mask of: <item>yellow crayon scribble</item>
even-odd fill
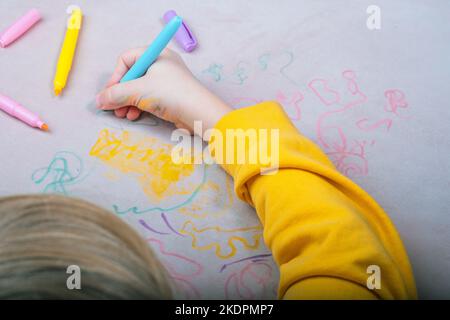
[[[172,145],[159,142],[157,139],[140,134],[127,131],[123,131],[117,135],[111,132],[107,129],[103,129],[100,133],[97,141],[90,151],[90,155],[98,158],[111,167],[119,170],[124,173],[130,174],[136,177],[142,187],[145,194],[152,200],[158,200],[164,197],[176,194],[186,194],[193,191],[178,184],[179,181],[191,175],[194,170],[193,164],[175,164],[171,158],[171,151]]]
[[[222,259],[227,259],[234,256],[237,251],[236,242],[241,243],[244,248],[248,250],[255,250],[259,248],[262,237],[262,226],[256,226],[246,227],[240,228],[226,229],[219,226],[215,226],[202,228],[197,228],[192,221],[186,221],[179,232],[185,235],[189,235],[192,239],[191,245],[193,249],[204,251],[214,249],[216,256]],[[199,234],[209,231],[225,234],[244,232],[251,234],[251,240],[235,235],[230,235],[226,240],[227,249],[221,243],[214,241],[205,245],[199,245],[198,234]],[[210,240],[214,238],[211,236],[205,239]],[[192,231],[186,230],[189,225]]]
[[[233,197],[232,182],[230,177],[226,174],[225,179],[225,191],[218,184],[208,180],[201,188],[203,196],[196,199],[190,204],[179,209],[178,212],[186,216],[198,219],[213,217],[217,218],[220,217],[229,211],[233,203]]]
[[[118,172],[112,171],[106,171],[105,173],[104,171],[104,176],[108,179],[112,181],[116,181],[119,180],[120,177],[119,176],[117,173]]]

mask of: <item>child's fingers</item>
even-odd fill
[[[131,106],[128,111],[127,114],[127,119],[133,121],[137,120],[140,116],[142,112],[141,110],[136,107],[132,106]]]
[[[115,116],[119,118],[123,118],[127,115],[129,108],[130,107],[123,107],[119,108],[115,110],[114,109]]]
[[[127,51],[120,55],[115,68],[111,77],[106,86],[109,87],[119,82],[120,80],[142,54],[145,50],[145,48],[136,48]]]
[[[194,134],[193,130],[188,126],[181,122],[177,122],[176,124],[175,122],[175,126],[179,129],[183,129],[187,130],[192,136]]]
[[[119,83],[112,86],[103,90],[98,94],[96,98],[96,102],[97,108],[100,108],[104,110],[114,110],[123,107],[133,105],[139,96],[136,92],[136,80],[135,80],[124,83]]]

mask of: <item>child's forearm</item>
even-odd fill
[[[279,171],[274,175],[260,175],[259,167],[252,165],[226,164],[222,167],[235,178],[235,189],[238,196],[254,206],[264,227],[264,238],[267,245],[272,251],[275,260],[280,267],[280,280],[279,297],[284,298],[367,298],[407,299],[416,298],[416,289],[409,261],[400,238],[388,217],[372,198],[349,179],[339,173],[321,150],[313,143],[299,134],[280,107],[276,103],[269,102],[238,110],[231,112],[219,121],[215,127],[223,132],[227,129],[239,129],[280,128]],[[381,273],[381,289],[369,290],[366,285],[368,277],[367,268],[372,265],[379,266]]]

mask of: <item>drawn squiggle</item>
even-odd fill
[[[333,104],[336,104],[340,102],[340,96],[338,92],[337,91],[330,88],[329,87],[328,81],[324,79],[313,79],[308,85],[308,86],[315,94],[321,101],[324,105],[329,106]]]
[[[254,261],[260,261],[265,259],[263,258],[267,258],[272,256],[272,254],[259,254],[261,255],[256,255],[244,258],[222,265],[222,266],[219,271],[221,273],[228,267],[235,264],[245,261],[249,260]]]
[[[218,258],[225,259],[232,257],[237,253],[237,248],[235,242],[242,244],[243,247],[248,250],[255,250],[259,248],[262,237],[262,227],[258,225],[258,226],[247,227],[230,229],[226,229],[219,226],[214,226],[202,228],[197,228],[192,221],[188,220],[183,225],[179,232],[182,234],[189,235],[192,239],[191,245],[193,249],[202,251],[213,250]],[[229,252],[223,252],[224,249],[219,242],[214,241],[206,245],[199,245],[198,235],[206,232],[211,231],[219,233],[226,234],[241,232],[249,232],[251,235],[252,241],[236,235],[229,236],[226,242]],[[189,226],[192,231],[188,230]],[[208,238],[209,241],[212,238]]]
[[[147,241],[157,246],[158,250],[164,257],[164,261],[166,261],[167,268],[172,276],[181,277],[192,277],[200,275],[204,270],[204,266],[194,260],[175,252],[170,252],[166,250],[164,245],[162,241],[158,239],[154,238],[148,238]],[[180,272],[176,270],[175,266],[181,263],[187,264],[192,267],[193,271],[189,272]],[[174,264],[168,263],[167,260],[168,257],[175,258],[176,263]]]
[[[154,233],[162,235],[169,235],[170,233],[159,231],[150,226],[142,219],[141,218],[138,222],[146,229]]]
[[[162,259],[164,265],[168,271],[171,277],[180,287],[184,287],[184,292],[187,296],[187,298],[200,297],[199,291],[196,288],[191,282],[195,277],[201,275],[204,271],[204,266],[196,261],[178,253],[170,252],[165,249],[163,242],[157,239],[153,238],[148,238],[147,241],[155,246],[159,253],[163,256]],[[179,265],[188,266],[193,270],[191,271],[185,271],[186,268],[180,268],[181,272],[177,270],[176,266],[181,266]]]
[[[237,296],[241,299],[252,299],[250,300],[265,298],[271,298],[274,288],[270,286],[270,283],[273,278],[273,269],[271,265],[263,261],[256,262],[249,262],[240,270],[231,274],[226,280],[225,285],[225,295],[226,299],[234,298]],[[255,286],[260,286],[263,290],[255,290]],[[258,291],[261,291],[260,296],[256,296]]]
[[[278,73],[292,84],[297,85],[297,84],[287,73],[288,68],[292,65],[295,59],[293,52],[289,51],[281,51],[281,53],[273,54],[275,53],[265,53],[257,57],[256,62],[240,61],[233,67],[233,71],[229,72],[224,72],[224,65],[219,63],[212,62],[206,69],[202,70],[202,74],[205,74],[211,77],[213,81],[233,84],[242,85],[252,76],[255,76],[257,72],[264,72],[269,70],[269,65],[275,64],[271,60],[278,55],[283,60],[287,57],[287,62],[282,62],[282,65],[278,69],[273,71]]]
[[[197,199],[190,204],[183,207],[178,210],[178,213],[192,218],[199,219],[210,217],[218,218],[227,213],[233,204],[234,202],[232,184],[232,180],[230,176],[225,173],[225,195],[221,191],[218,185],[210,181],[204,185],[204,191],[205,193],[203,197]],[[207,186],[213,190],[212,193],[207,191]],[[210,209],[214,207],[214,211]]]
[[[175,210],[180,208],[192,202],[197,196],[206,182],[207,178],[207,172],[208,164],[203,167],[203,175],[202,180],[200,183],[189,196],[187,199],[178,204],[166,207],[155,206],[143,209],[140,209],[136,206],[128,208],[123,210],[119,209],[118,205],[114,204],[113,209],[115,213],[120,215],[130,213],[137,214],[141,214],[150,212],[155,211],[162,211],[167,212]]]
[[[54,193],[58,193],[66,195],[68,194],[66,187],[78,183],[86,177],[81,177],[84,170],[83,161],[79,156],[72,152],[65,151],[61,151],[56,153],[47,167],[39,168],[33,172],[31,178],[34,183],[38,185],[42,184],[45,185],[43,192],[45,193],[49,192]]]
[[[345,103],[341,101],[340,94],[335,90],[331,89],[326,79],[315,79],[310,82],[308,86],[322,102],[325,106],[338,105],[337,109],[324,112],[319,117],[316,125],[316,129],[318,140],[337,167],[342,172],[347,175],[352,174],[365,175],[368,171],[368,164],[365,155],[365,144],[355,140],[351,145],[347,143],[347,138],[344,132],[344,128],[337,125],[326,125],[325,121],[332,116],[346,111],[356,106],[361,105],[367,101],[367,97],[359,88],[356,82],[356,76],[354,72],[350,70],[342,71],[342,76],[347,82],[347,90],[355,98]],[[334,140],[327,140],[326,135],[334,136]]]
[[[342,147],[335,145],[335,151],[328,151],[327,154],[333,162],[338,170],[347,176],[360,175],[366,175],[368,172],[368,168],[366,156],[365,151],[366,142],[354,141],[352,145],[350,146],[347,145],[346,137],[343,135],[344,141],[344,146]]]
[[[294,116],[288,115],[291,120],[296,121],[301,120],[301,107],[300,105],[304,98],[303,94],[299,91],[294,91],[290,97],[282,91],[278,91],[274,99],[276,100],[286,108],[286,106],[292,106],[294,112]],[[260,103],[264,101],[264,99],[248,97],[234,97],[229,103],[235,108],[237,108]]]
[[[286,51],[282,54],[284,54],[288,56],[288,62],[279,69],[280,74],[286,78],[289,81],[295,85],[297,85],[298,84],[285,73],[285,72],[288,67],[291,66],[294,60],[294,55],[292,52]]]
[[[161,212],[161,218],[164,223],[169,230],[174,234],[183,237],[185,237],[186,236],[181,234],[173,228],[164,212]],[[168,235],[171,233],[156,230],[156,229],[148,225],[146,221],[142,219],[141,219],[137,221],[147,230],[157,234],[164,235]]]
[[[262,70],[266,70],[268,67],[268,63],[271,55],[269,54],[271,53],[264,53],[258,57],[258,61],[260,69]]]
[[[295,112],[295,116],[289,116],[290,119],[295,121],[300,120],[301,116],[301,112],[300,103],[303,101],[304,97],[301,92],[297,91],[295,91],[292,95],[291,99],[288,99],[286,96],[283,92],[279,91],[277,94],[276,99],[279,102],[283,105],[292,105]]]
[[[182,291],[185,295],[185,299],[191,300],[192,299],[200,299],[201,295],[199,291],[192,283],[187,280],[186,279],[172,276],[170,278],[175,281],[177,285],[177,289]]]
[[[384,94],[388,102],[384,106],[384,110],[391,113],[395,114],[397,117],[405,119],[408,118],[399,114],[399,108],[405,109],[408,107],[408,103],[405,98],[405,94],[401,91],[397,89],[390,89],[386,90]],[[393,120],[389,118],[382,119],[377,121],[371,125],[364,125],[364,123],[367,123],[370,119],[364,118],[357,121],[356,124],[358,128],[364,131],[371,131],[376,129],[384,125],[385,125],[387,131],[389,131],[393,123]]]
[[[341,98],[338,92],[329,88],[327,81],[322,79],[322,81],[325,85],[324,87],[325,91],[330,91],[334,95],[336,95],[336,100],[331,100],[340,106],[340,108],[333,110],[327,111],[319,116],[317,124],[317,133],[320,143],[326,148],[330,147],[326,141],[324,137],[324,131],[329,128],[337,128],[340,134],[341,138],[344,136],[342,128],[335,126],[325,126],[324,123],[325,120],[332,115],[344,112],[358,105],[364,104],[367,100],[366,95],[360,91],[358,86],[356,82],[356,77],[353,71],[347,70],[342,73],[342,76],[347,79],[347,83],[348,89],[356,99],[352,101],[345,103],[341,103]],[[320,96],[322,101],[327,101],[326,99]],[[317,95],[319,91],[314,91]],[[312,87],[310,82],[310,88]],[[332,101],[329,100],[328,103]]]
[[[218,82],[222,80],[223,76],[222,74],[223,70],[223,65],[216,63],[212,63],[208,68],[202,71],[202,73],[206,73],[212,76],[214,80],[214,81]]]
[[[183,235],[174,229],[169,222],[167,217],[163,211],[161,214],[161,217],[164,222],[168,228],[170,230],[175,234],[180,236],[183,237],[185,236]]]
[[[176,194],[184,194],[191,192],[191,188],[183,188],[181,182],[192,174],[195,170],[193,163],[187,163],[175,164],[172,160],[171,155],[172,145],[163,143],[156,139],[143,134],[126,131],[122,131],[118,134],[111,132],[107,129],[103,129],[100,133],[96,142],[89,152],[89,155],[97,158],[107,165],[118,170],[123,173],[129,175],[138,181],[144,193],[152,200],[161,200],[162,198]]]
[[[372,131],[381,127],[385,125],[387,131],[389,131],[393,123],[392,119],[386,118],[387,119],[382,119],[370,125],[367,125],[367,122],[369,122],[369,118],[362,118],[356,122],[357,127],[360,129],[364,131]]]
[[[399,117],[403,117],[403,116],[399,114],[399,108],[405,109],[408,107],[408,103],[405,98],[405,94],[400,90],[396,89],[388,89],[390,90],[386,90],[384,94],[388,101],[384,108],[386,112],[390,112],[395,114],[395,115]]]
[[[237,78],[237,82],[234,82],[235,84],[242,85],[244,84],[245,80],[247,80],[249,76],[248,75],[248,71],[249,65],[248,63],[244,61],[241,61],[237,63],[235,71],[233,73],[233,77],[235,77]]]

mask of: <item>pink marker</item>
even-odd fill
[[[24,122],[32,127],[40,128],[45,131],[48,131],[48,126],[44,122],[39,119],[39,117],[21,105],[10,98],[6,96],[0,94],[0,109],[12,116]]]
[[[25,15],[20,18],[7,29],[0,35],[0,47],[4,48],[13,42],[21,36],[35,24],[41,19],[41,15],[37,9],[30,9]]]

